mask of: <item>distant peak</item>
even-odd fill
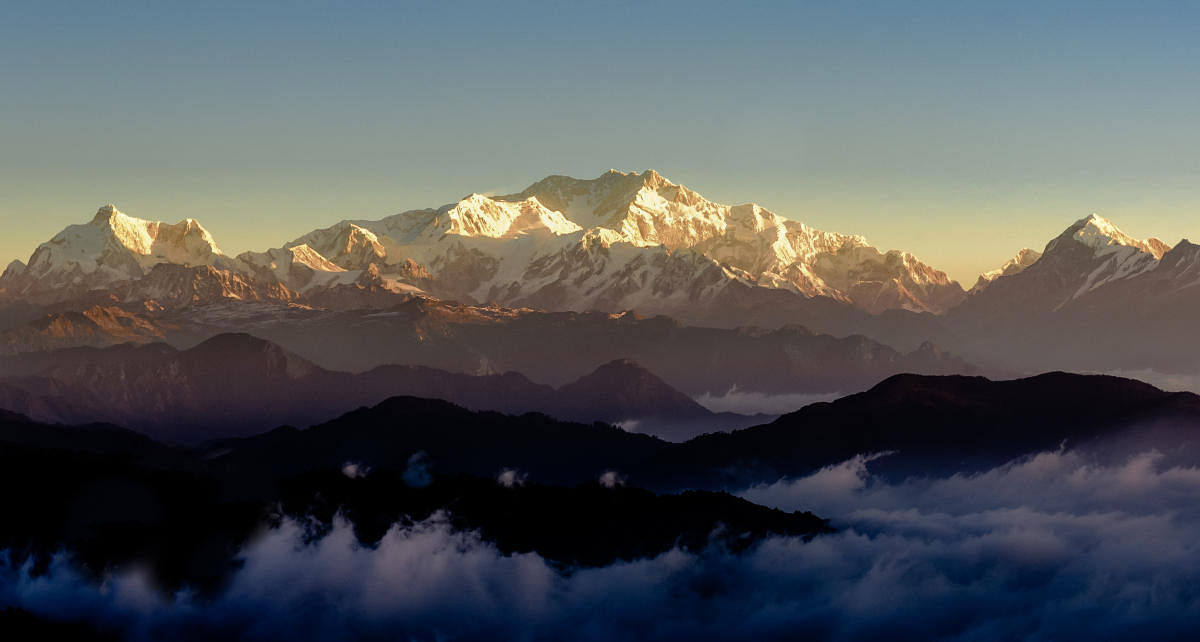
[[[1104,235],[1110,238],[1118,239],[1123,238],[1127,239],[1131,238],[1126,235],[1113,223],[1107,219],[1095,213],[1089,216],[1076,222],[1075,226],[1085,229],[1091,228]]]
[[[597,371],[606,369],[610,370],[621,369],[644,370],[638,363],[631,359],[627,358],[619,358],[601,365],[597,369]]]
[[[299,244],[286,249],[291,254],[293,263],[298,263],[309,267],[316,270],[328,272],[343,272],[347,270],[331,262],[319,252],[307,244]]]
[[[10,262],[2,273],[0,273],[0,278],[12,278],[22,273],[26,268],[26,264],[19,260],[14,259],[14,260]]]
[[[675,186],[677,185],[653,169],[646,169],[640,176],[644,185],[653,189],[665,187]]]
[[[270,341],[245,332],[227,332],[214,335],[196,345],[192,350],[198,350],[215,348],[220,347],[244,347],[248,346],[261,347],[276,347],[276,344]]]

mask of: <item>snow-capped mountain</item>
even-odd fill
[[[1041,256],[1041,252],[1028,248],[1023,248],[1012,258],[1007,261],[999,268],[980,274],[975,285],[967,293],[971,295],[979,293],[998,278],[1002,276],[1009,276],[1021,272],[1038,260]]]
[[[110,204],[100,208],[90,223],[69,226],[35,250],[25,266],[15,260],[0,277],[7,293],[41,301],[61,300],[118,283],[141,278],[157,265],[208,266],[224,270],[243,270],[241,263],[223,254],[210,234],[195,219],[186,219],[175,224],[143,220],[126,215]]]
[[[784,289],[800,295],[830,297],[875,313],[894,308],[942,313],[963,299],[961,286],[904,251],[879,252],[862,237],[818,231],[753,204],[732,206],[715,203],[651,170],[639,174],[610,171],[591,181],[553,175],[519,193],[503,196],[472,195],[440,208],[408,211],[376,221],[350,220],[304,235],[279,249],[241,255],[243,261],[269,270],[290,287],[304,291],[316,283],[339,283],[353,275],[334,276],[376,265],[385,278],[413,262],[430,272],[434,294],[474,302],[580,311],[590,309],[670,314],[689,320],[698,307],[715,304],[732,285]],[[305,264],[327,275],[292,274],[286,252],[304,246],[321,256]],[[322,267],[322,258],[336,267]]]
[[[1138,240],[1127,235],[1111,222],[1094,215],[1075,222],[1046,245],[1042,255],[1023,269],[996,276],[986,287],[973,289],[968,299],[948,314],[946,321],[969,345],[960,348],[976,360],[1001,359],[1027,364],[1029,368],[1064,368],[1109,371],[1124,369],[1151,369],[1162,372],[1194,371],[1200,352],[1193,348],[1194,327],[1200,320],[1200,247],[1183,240],[1171,247],[1157,239]]]
[[[860,236],[819,231],[753,204],[732,206],[715,203],[651,170],[639,174],[610,171],[591,181],[553,175],[516,194],[501,196],[474,194],[440,208],[407,211],[379,220],[349,220],[311,232],[277,249],[228,257],[198,222],[190,218],[173,225],[134,218],[108,204],[87,224],[70,226],[36,249],[27,264],[13,262],[0,278],[0,295],[11,301],[54,304],[79,300],[87,305],[149,302],[169,307],[202,305],[218,300],[284,302],[340,309],[389,307],[415,294],[464,302],[567,311],[636,311],[645,315],[666,314],[694,324],[723,325],[809,323],[826,331],[861,332],[834,319],[895,309],[943,313],[966,296],[956,282],[905,252],[880,252]],[[847,311],[829,310],[827,302]]]
[[[1158,261],[1170,247],[1156,238],[1141,241],[1128,236],[1107,220],[1094,214],[1089,217],[1076,222],[1072,227],[1048,244],[1046,253],[1054,252],[1058,245],[1069,243],[1081,245],[1090,250],[1093,268],[1072,295],[1073,300],[1112,281],[1128,278],[1157,267]]]
[[[971,296],[959,309],[963,312],[985,308],[1004,308],[1008,310],[1027,312],[1032,308],[1041,311],[1056,310],[1079,300],[1111,283],[1132,278],[1157,268],[1169,246],[1155,238],[1142,241],[1128,236],[1108,220],[1094,214],[1077,221],[1048,243],[1040,255],[1031,250],[1023,250],[999,270],[982,275]]]

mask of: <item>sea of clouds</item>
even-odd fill
[[[203,639],[221,635],[263,640],[380,639],[766,640],[807,638],[840,640],[1193,639],[1200,621],[1200,468],[1171,462],[1151,449],[1107,462],[1073,451],[1045,452],[978,474],[887,483],[869,474],[874,455],[861,456],[806,477],[747,489],[740,494],[756,502],[788,509],[806,509],[832,519],[838,533],[813,539],[772,538],[739,555],[716,548],[697,554],[675,550],[654,558],[562,573],[534,554],[505,556],[471,533],[452,532],[443,517],[392,529],[374,549],[358,545],[348,524],[340,521],[327,537],[306,545],[303,524],[288,520],[243,549],[244,566],[220,598],[202,602],[189,595],[161,596],[135,571],[108,579],[100,587],[79,578],[64,555],[45,576],[32,577],[28,568],[5,567],[0,584],[0,606],[16,605],[44,615],[85,619],[141,639]]]

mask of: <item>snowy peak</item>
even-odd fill
[[[305,266],[311,269],[329,272],[344,272],[346,270],[327,259],[321,254],[306,244],[286,248],[291,257],[291,264],[297,264]]]
[[[1162,255],[1161,248],[1165,245],[1158,241],[1153,244],[1133,238],[1123,232],[1111,222],[1095,214],[1076,222],[1046,246],[1043,257],[1055,257],[1053,262],[1082,275],[1081,282],[1067,300],[1073,300],[1108,283],[1132,277],[1156,268]]]
[[[549,209],[561,213],[566,219],[584,229],[599,227],[620,231],[632,241],[639,241],[644,245],[670,244],[653,238],[657,221],[643,216],[648,212],[656,212],[670,205],[676,206],[677,222],[686,224],[708,206],[722,207],[708,202],[695,192],[672,182],[654,170],[647,170],[641,173],[627,173],[611,169],[595,179],[578,179],[566,176],[553,175],[536,182],[521,192],[498,198],[504,201],[516,201],[533,198]]]
[[[562,213],[546,208],[535,196],[518,201],[502,201],[480,194],[471,194],[437,216],[435,220],[434,229],[444,234],[473,237],[496,238],[516,238],[530,234],[543,233],[561,235],[580,231],[581,227],[565,218]]]
[[[968,293],[976,294],[982,291],[998,278],[1020,273],[1037,261],[1043,254],[1030,248],[1023,248],[1012,258],[1003,264],[1000,268],[983,273],[978,278],[976,283]]]
[[[386,257],[386,250],[374,233],[367,229],[351,223],[347,225],[333,240],[332,247],[324,248],[323,254],[340,267],[348,269],[363,269],[372,264],[384,264]]]
[[[1160,259],[1169,247],[1159,239],[1150,239],[1146,241],[1137,240],[1124,233],[1112,223],[1096,214],[1077,221],[1068,231],[1073,231],[1072,238],[1077,241],[1096,250],[1098,255],[1111,253],[1118,250],[1117,246],[1133,248],[1152,255],[1156,259]]]
[[[105,287],[117,282],[140,278],[156,265],[166,263],[188,266],[214,266],[222,269],[237,268],[237,263],[222,253],[211,235],[194,219],[188,219],[172,224],[135,218],[109,204],[100,208],[89,223],[69,226],[36,249],[18,278],[21,282],[17,288],[21,293],[53,298]]]
[[[127,249],[136,254],[146,256],[158,253],[169,262],[181,263],[173,258],[187,259],[222,254],[212,236],[194,219],[188,218],[173,225],[157,221],[148,221],[127,215],[109,203],[98,210],[90,225],[103,231]],[[186,255],[180,252],[190,252]]]
[[[1026,248],[999,269],[981,275],[966,303],[962,306],[963,316],[978,324],[983,319],[1013,319],[1057,312],[1089,305],[1119,305],[1137,300],[1150,290],[1161,293],[1192,286],[1196,282],[1186,242],[1181,241],[1174,250],[1158,239],[1138,240],[1125,233],[1112,222],[1094,214],[1076,221],[1048,243],[1040,256]]]
[[[110,220],[115,216],[119,215],[123,215],[114,204],[110,203],[99,207],[91,222],[92,225],[107,225]]]
[[[373,263],[381,265],[386,262],[387,250],[376,232],[354,222],[343,221],[331,227],[311,232],[285,245],[285,248],[306,245],[336,266],[348,270],[361,270]]]
[[[297,291],[303,291],[316,287],[324,287],[353,282],[358,276],[359,271],[350,271],[334,263],[308,244],[300,244],[254,253],[249,251],[237,257],[260,278],[275,282]]]

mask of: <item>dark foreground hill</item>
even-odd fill
[[[606,469],[626,475],[632,485],[668,490],[683,488],[731,489],[803,475],[862,454],[891,452],[872,467],[886,475],[929,475],[976,470],[1041,450],[1092,445],[1137,434],[1164,448],[1181,448],[1192,442],[1200,425],[1200,397],[1190,393],[1169,393],[1134,380],[1103,376],[1051,373],[1024,379],[994,382],[981,377],[897,375],[866,391],[831,402],[813,404],[770,423],[729,433],[708,434],[678,445],[600,425],[564,424],[539,415],[512,416],[471,412],[449,405],[399,397],[302,431],[287,429],[222,444],[221,463],[257,476],[264,472],[253,465],[279,453],[289,474],[351,460],[374,466],[399,466],[421,451],[435,471],[484,475],[509,467],[529,473],[531,480],[570,484],[592,479]]]
[[[339,515],[350,521],[361,544],[373,546],[390,526],[443,518],[454,530],[475,532],[503,553],[536,553],[564,570],[654,556],[678,547],[699,552],[712,545],[738,552],[772,534],[808,537],[830,530],[825,521],[809,513],[772,510],[724,493],[703,491],[662,495],[625,485],[620,476],[597,474],[584,483],[551,487],[516,470],[499,476],[481,449],[455,460],[429,442],[432,454],[413,456],[361,419],[362,410],[342,419],[364,424],[357,434],[346,434],[340,450],[322,452],[324,442],[304,440],[305,446],[286,445],[294,431],[277,431],[247,443],[232,443],[224,454],[162,445],[138,434],[104,424],[75,427],[43,425],[14,414],[0,415],[0,509],[6,517],[0,528],[0,547],[17,567],[29,561],[35,574],[46,571],[53,555],[65,551],[91,577],[134,567],[147,571],[155,585],[172,591],[186,586],[206,595],[218,590],[238,566],[236,553],[265,527],[290,517],[305,525],[315,537],[329,530]],[[594,461],[618,448],[618,441],[641,444],[640,457],[667,444],[652,438],[628,434],[611,427],[568,424],[537,416],[514,418],[492,413],[472,413],[439,401],[398,398],[378,408],[431,433],[462,437],[467,429],[493,432],[489,448],[511,439],[513,446],[496,454],[539,449],[529,441],[533,436],[558,451],[559,469],[585,465],[585,447],[571,450],[570,443],[595,447]],[[378,452],[371,465],[343,460],[341,454]],[[530,465],[545,480],[570,478],[559,474]],[[454,468],[483,472],[482,477],[453,473]]]
[[[896,375],[868,390],[833,401],[812,404],[767,424],[730,433],[705,435],[658,454],[642,469],[651,482],[713,487],[715,471],[729,471],[717,486],[753,483],[780,477],[801,475],[860,454],[893,453],[872,464],[874,472],[893,476],[946,474],[980,470],[1028,453],[1065,447],[1095,446],[1117,439],[1142,440],[1146,445],[1173,449],[1186,448],[1200,436],[1200,395],[1166,392],[1133,379],[1056,372],[1020,379],[994,382],[983,377]]]

